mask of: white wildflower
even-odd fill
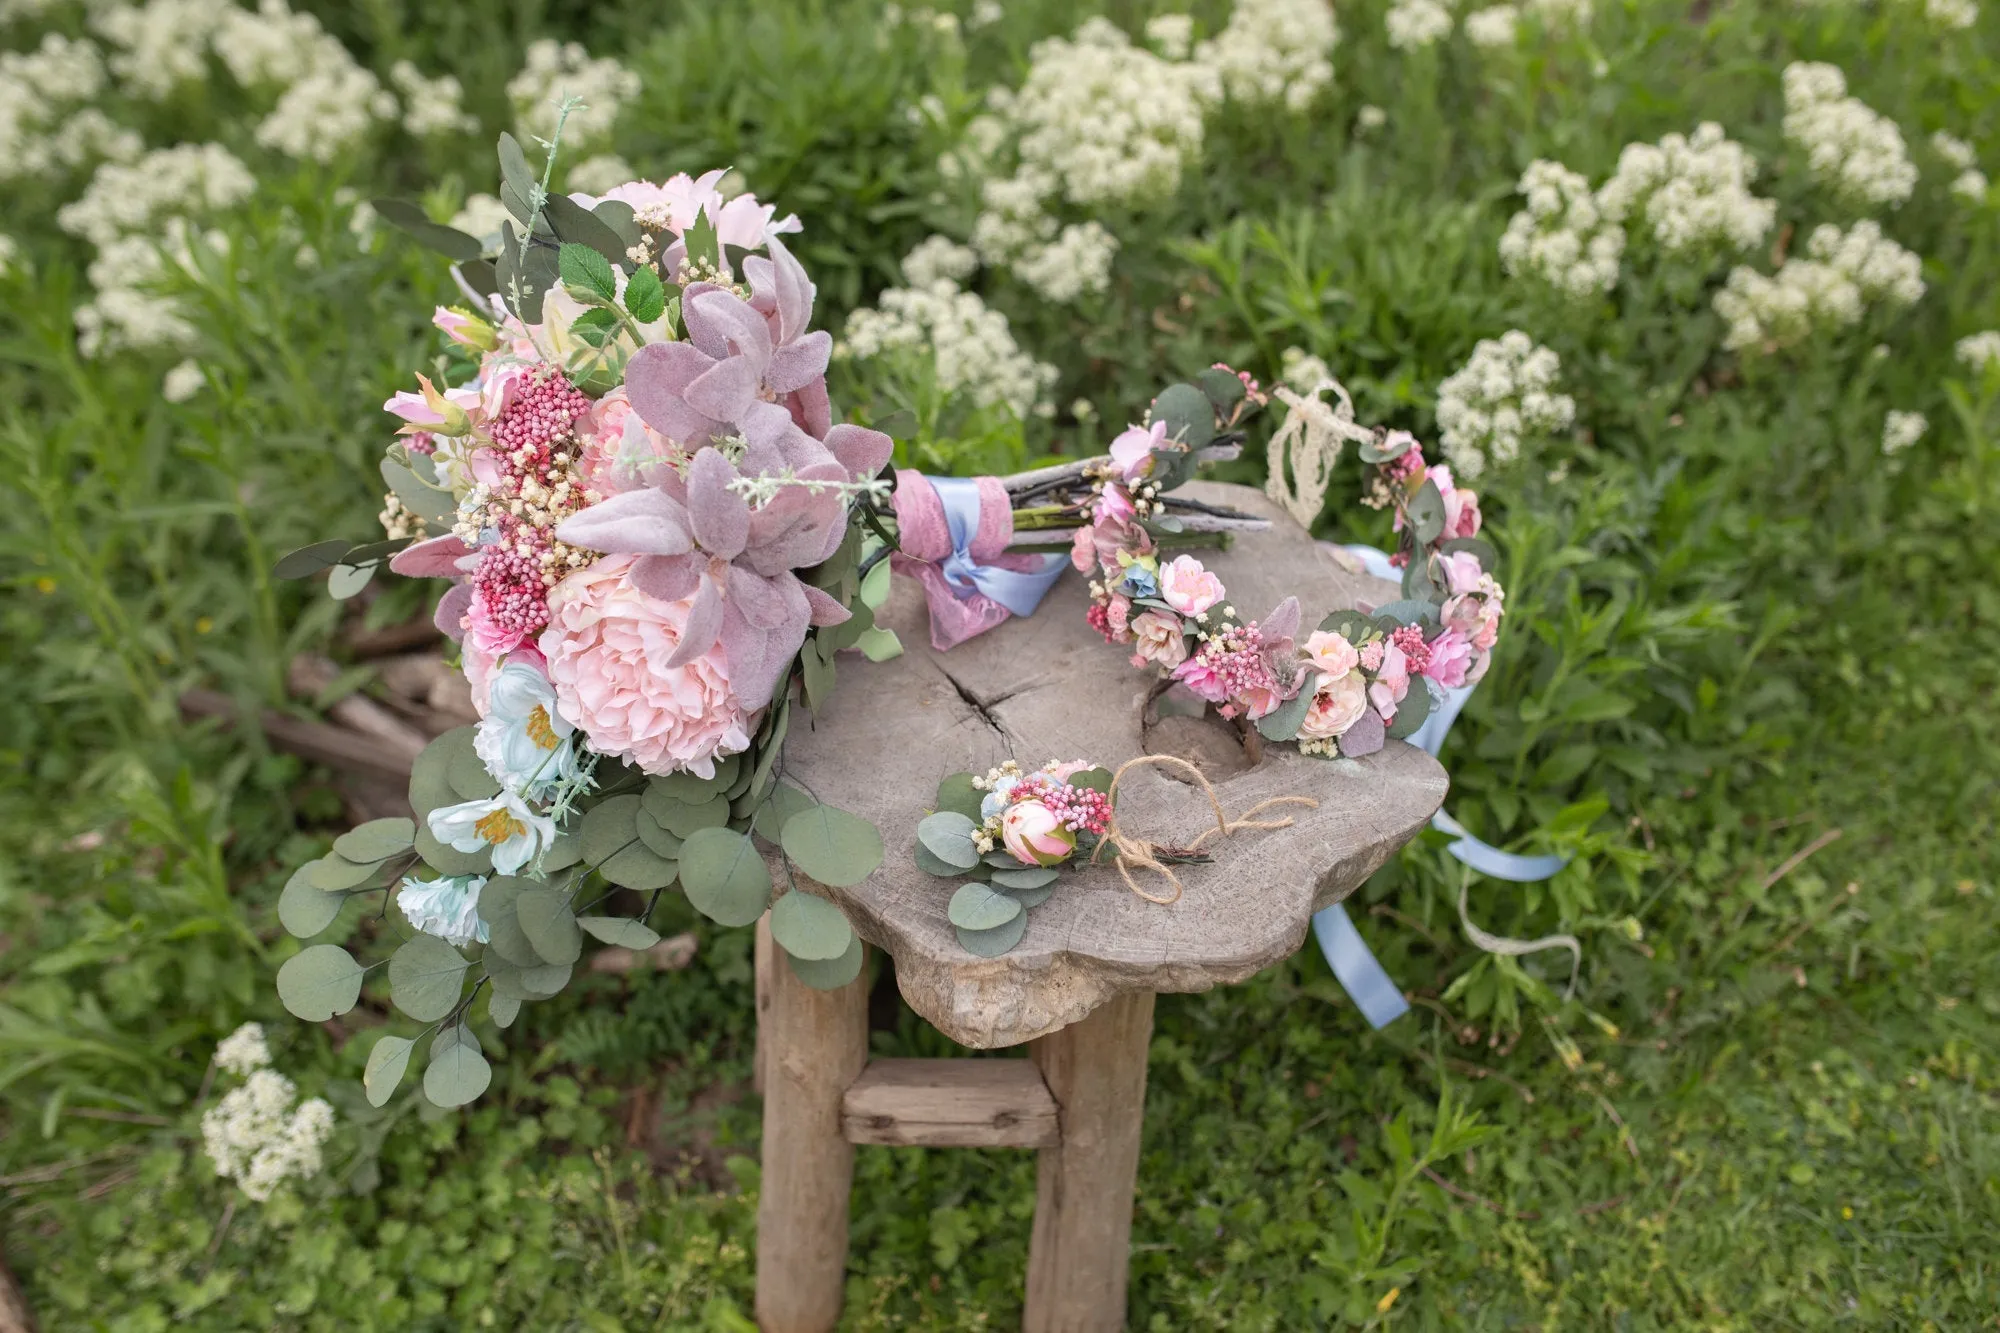
[[[1622,228],[1603,215],[1584,177],[1552,161],[1536,160],[1523,175],[1517,189],[1526,197],[1526,207],[1512,217],[1499,245],[1499,255],[1508,274],[1536,276],[1576,300],[1610,290],[1616,285],[1625,238]]]
[[[286,88],[321,70],[336,69],[354,64],[344,47],[323,29],[318,19],[309,13],[293,13],[285,0],[262,0],[255,13],[228,5],[220,6],[212,39],[215,52],[239,84],[247,88],[264,86]]]
[[[168,403],[177,404],[190,400],[207,385],[206,375],[198,362],[190,358],[182,361],[170,369],[164,377],[161,391],[163,399]]]
[[[1592,16],[1593,6],[1592,0],[1525,0],[1525,10],[1539,19],[1546,29],[1579,28],[1587,26]]]
[[[238,10],[211,0],[149,0],[143,7],[116,3],[94,11],[90,26],[119,51],[110,58],[110,68],[129,92],[155,100],[164,100],[180,83],[205,77],[210,40],[220,25]]]
[[[978,266],[978,256],[972,248],[955,243],[944,235],[933,235],[918,244],[902,261],[901,268],[906,281],[914,288],[928,288],[941,281],[956,285],[964,282]]]
[[[495,196],[481,193],[470,196],[448,225],[455,229],[482,240],[499,236],[503,222],[511,220],[511,215],[503,202]]]
[[[259,1023],[250,1022],[242,1025],[216,1046],[213,1058],[215,1065],[226,1072],[245,1077],[257,1069],[269,1066],[271,1059],[263,1028]]]
[[[1882,451],[1885,456],[1894,456],[1913,446],[1924,436],[1928,429],[1928,419],[1920,412],[1891,410],[1886,415],[1882,439]]]
[[[1421,49],[1434,44],[1449,35],[1454,24],[1451,11],[1437,0],[1396,0],[1385,13],[1385,23],[1388,42],[1392,47],[1402,50]]]
[[[1969,335],[1958,340],[1955,346],[1956,357],[1976,375],[1986,375],[2000,369],[2000,331],[1989,330]]]
[[[330,63],[315,70],[287,89],[256,131],[257,142],[289,156],[327,163],[361,141],[377,120],[393,119],[397,112],[394,96],[383,89],[373,73],[349,61],[344,64]]]
[[[286,1180],[311,1178],[323,1168],[322,1150],[334,1127],[331,1105],[316,1097],[292,1107],[296,1089],[290,1080],[265,1067],[251,1070],[244,1085],[230,1091],[201,1119],[204,1147],[219,1177],[234,1179],[252,1201],[265,1202]]]
[[[1864,204],[1898,206],[1911,195],[1917,176],[1897,124],[1846,93],[1846,82],[1840,70],[1831,64],[1795,62],[1784,69],[1785,137],[1805,152],[1809,173],[1844,196]]]
[[[447,74],[428,76],[407,60],[396,62],[389,75],[403,100],[402,128],[412,136],[421,138],[477,132],[480,127],[478,118],[462,110],[463,87],[457,77]]]
[[[1924,18],[1932,27],[1946,31],[1962,31],[1973,27],[1977,22],[1979,10],[1974,0],[1924,0],[1923,9]]]
[[[1382,128],[1387,122],[1387,112],[1382,108],[1372,104],[1366,104],[1358,109],[1356,120],[1357,130],[1361,133],[1371,133]]]
[[[1972,144],[1943,130],[1938,130],[1932,134],[1930,141],[1933,151],[1950,166],[1961,171],[1974,167],[1977,161],[1976,152]]]
[[[980,257],[989,264],[1002,265],[1053,236],[1058,227],[1044,205],[1057,186],[1050,174],[1026,166],[1011,177],[988,179],[981,187],[982,210],[975,222],[972,242]]]
[[[976,29],[990,26],[1003,18],[1005,13],[1004,5],[999,0],[975,0],[968,22],[968,26]]]
[[[1733,350],[1771,349],[1793,345],[1820,330],[1850,327],[1860,322],[1871,306],[1898,308],[1913,304],[1925,292],[1918,257],[1883,235],[1877,223],[1865,219],[1846,231],[1824,224],[1809,237],[1805,258],[1788,261],[1772,277],[1738,266],[1714,299],[1715,309],[1728,326],[1723,345]]]
[[[183,144],[151,152],[132,165],[109,163],[99,167],[81,198],[59,209],[57,222],[65,230],[102,247],[132,232],[155,230],[166,217],[197,211],[218,211],[243,201],[255,190],[255,179],[240,161],[219,144]]]
[[[33,52],[0,52],[0,180],[43,175],[78,164],[97,152],[111,122],[93,107],[76,113],[70,109],[99,95],[106,78],[102,58],[94,44],[49,32]],[[69,127],[80,117],[89,118],[90,130],[82,132]]]
[[[1500,4],[1478,10],[1468,15],[1463,23],[1466,37],[1476,46],[1492,50],[1515,45],[1519,16],[1519,9],[1513,4]]]
[[[1755,197],[1748,188],[1756,173],[1756,163],[1740,145],[1727,139],[1720,125],[1704,121],[1690,138],[1669,133],[1656,144],[1629,144],[1623,149],[1615,172],[1596,193],[1596,203],[1607,220],[1625,225],[1643,220],[1662,249],[1673,255],[1700,250],[1746,250],[1761,243],[1775,222],[1776,202]]]
[[[1147,41],[1165,58],[1172,61],[1182,61],[1188,57],[1193,44],[1193,21],[1191,15],[1170,13],[1155,16],[1147,21],[1144,30]]]
[[[600,153],[585,159],[569,169],[566,175],[567,186],[571,190],[594,195],[602,195],[619,185],[633,181],[638,177],[635,169],[624,159],[616,154]]]
[[[1013,274],[1045,299],[1056,304],[1069,304],[1083,295],[1103,292],[1109,284],[1110,268],[1119,243],[1100,223],[1090,221],[1066,227],[1051,244],[1027,251],[1012,263]]]
[[[1983,171],[1973,168],[1961,172],[1953,181],[1950,189],[1953,196],[1968,204],[1979,204],[1984,202],[1989,192],[1990,181]]]
[[[1490,464],[1503,467],[1519,458],[1525,435],[1553,435],[1569,428],[1574,419],[1574,399],[1556,391],[1560,368],[1558,355],[1519,330],[1510,330],[1497,340],[1480,340],[1467,363],[1439,385],[1436,413],[1444,457],[1463,479],[1476,477]]]
[[[948,394],[962,392],[983,405],[1006,405],[1022,418],[1030,415],[1057,377],[1054,367],[1036,362],[1016,344],[1004,314],[988,309],[976,294],[961,291],[942,279],[927,288],[892,289],[883,293],[877,308],[857,310],[849,318],[837,355],[858,361],[901,351],[924,357],[933,365],[939,387]]]
[[[521,132],[546,140],[553,138],[560,104],[568,97],[581,98],[583,105],[573,108],[564,125],[564,146],[580,152],[609,140],[622,106],[638,96],[641,89],[640,77],[611,58],[593,59],[582,45],[540,38],[529,46],[526,66],[506,86]]]
[[[1326,0],[1236,0],[1227,26],[1216,36],[1201,43],[1193,53],[1194,64],[1219,74],[1222,90],[1232,100],[1250,105],[1279,103],[1292,112],[1304,111],[1333,78],[1330,56],[1339,36],[1333,10]]]

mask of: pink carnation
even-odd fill
[[[1106,607],[1106,621],[1115,642],[1127,642],[1130,637],[1130,621],[1131,601],[1126,597],[1114,594],[1108,599]]]
[[[561,717],[584,732],[595,751],[630,761],[652,775],[688,770],[705,779],[713,776],[715,759],[749,748],[754,717],[743,712],[730,684],[725,658],[719,644],[683,667],[666,667],[686,629],[693,600],[668,601],[639,592],[626,576],[637,556],[610,556],[565,578],[550,594],[550,624],[539,640]]]

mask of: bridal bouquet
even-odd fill
[[[552,194],[512,136],[500,136],[501,197],[512,217],[491,238],[436,225],[412,205],[380,200],[380,215],[451,258],[465,302],[434,315],[448,348],[439,368],[385,404],[402,425],[383,456],[386,541],[324,541],[287,555],[278,572],[295,578],[326,570],[334,596],[352,596],[384,565],[397,574],[449,580],[435,617],[455,646],[481,721],[439,737],[415,762],[409,793],[416,819],[379,819],[351,831],[290,879],[280,904],[284,926],[306,939],[328,928],[348,896],[387,893],[411,930],[386,964],[392,1002],[431,1034],[424,1093],[441,1106],[471,1101],[492,1076],[467,1019],[480,993],[499,1027],[568,983],[585,935],[639,949],[658,939],[645,921],[662,892],[677,884],[696,908],[723,925],[750,925],[771,906],[773,935],[807,982],[834,987],[857,975],[862,946],[835,905],[790,886],[777,900],[760,839],[806,876],[831,886],[858,883],[881,861],[878,830],[775,779],[795,695],[815,707],[831,685],[836,653],[851,646],[890,656],[898,646],[872,619],[887,593],[885,527],[890,436],[833,420],[825,383],[831,338],[812,326],[815,286],[780,238],[800,226],[747,194],[724,200],[717,173],[621,185],[601,197]],[[279,995],[297,1017],[322,1021],[355,1005],[367,968],[337,944],[307,946],[278,972]],[[400,1083],[419,1035],[378,1038],[364,1082],[379,1106]]]

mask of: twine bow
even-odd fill
[[[1276,806],[1297,805],[1316,810],[1318,801],[1304,796],[1280,796],[1261,801],[1232,821],[1225,814],[1212,784],[1196,765],[1175,755],[1155,754],[1128,759],[1114,774],[1106,799],[1111,810],[1108,825],[1089,862],[1096,864],[1108,846],[1115,850],[1114,864],[1132,893],[1154,904],[1171,905],[1183,895],[1183,885],[1168,863],[1160,859],[1162,853],[1179,863],[1194,857],[1209,838],[1217,836],[1225,838],[1240,830],[1272,830],[1293,826],[1294,820],[1289,816],[1274,820],[1260,820],[1253,817]],[[1186,772],[1207,798],[1215,816],[1215,827],[1205,829],[1186,847],[1167,848],[1128,835],[1117,825],[1116,792],[1126,773],[1137,766],[1170,765]],[[1143,890],[1132,874],[1133,869],[1152,870],[1173,885],[1172,896],[1156,896]]]

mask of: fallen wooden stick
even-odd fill
[[[387,748],[379,737],[364,735],[268,709],[251,717],[272,747],[336,769],[404,783],[408,781],[414,756],[406,757]],[[183,693],[178,701],[182,714],[187,718],[216,717],[233,726],[243,721],[245,711],[232,697],[213,690],[197,689]]]

